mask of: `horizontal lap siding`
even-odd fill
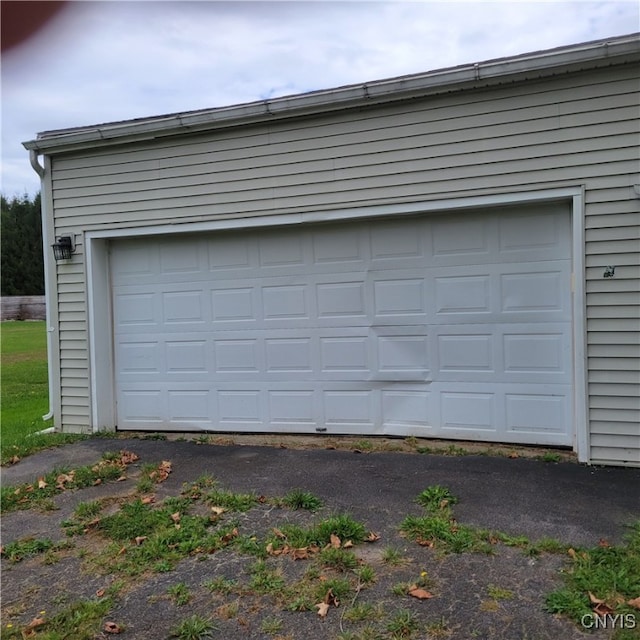
[[[640,464],[640,405],[640,355],[636,349],[640,319],[639,202],[632,189],[638,174],[638,79],[636,69],[629,65],[542,80],[318,116],[174,137],[54,158],[53,187],[57,232],[91,230],[286,213],[542,189],[580,184],[585,185],[586,310],[589,401],[593,461]],[[63,390],[63,412],[73,424],[89,424],[87,356],[82,343],[86,337],[86,304],[81,271],[66,273],[59,266]],[[602,279],[606,265],[616,266],[614,279]],[[75,263],[81,264],[82,246]]]

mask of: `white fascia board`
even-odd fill
[[[597,68],[611,64],[614,58],[620,61],[640,59],[640,33],[627,36],[494,60],[388,79],[225,107],[173,114],[41,133],[37,139],[22,143],[25,148],[50,155],[76,149],[143,140],[177,134],[186,130],[193,131],[243,125],[283,118],[322,113],[350,107],[366,106],[420,96],[425,96],[529,78],[550,76],[579,69]]]

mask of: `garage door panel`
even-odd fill
[[[469,315],[490,314],[492,310],[491,299],[491,278],[490,274],[466,275],[460,275],[444,275],[435,277],[434,307],[435,315],[440,317],[442,321],[451,322],[451,317],[443,321],[441,316],[448,316],[464,314],[467,319]],[[459,318],[459,322],[470,321],[463,318]]]
[[[357,319],[361,322],[366,318],[367,314],[365,299],[365,283],[361,281],[321,283],[316,285],[317,319],[342,318]]]
[[[258,235],[258,263],[261,268],[278,267],[285,266],[289,268],[294,267],[299,267],[304,265],[309,261],[308,251],[305,250],[308,239],[307,234],[298,232],[294,230],[287,230],[274,233],[272,230]]]
[[[367,258],[365,239],[359,228],[352,225],[347,229],[321,228],[312,233],[312,241],[313,261],[315,269],[336,267],[353,269],[357,263],[363,263]]]
[[[555,312],[562,314],[568,305],[563,299],[563,294],[569,274],[560,270],[539,270],[535,271],[531,269],[526,272],[520,271],[500,274],[500,291],[501,311],[506,313],[523,312],[543,313],[547,314]]]
[[[434,260],[434,265],[449,263],[454,265],[467,264],[481,264],[492,260],[491,241],[494,222],[491,218],[474,216],[466,219],[458,217],[451,220],[445,217],[434,218],[431,223],[430,233]]]
[[[495,351],[496,347],[493,333],[473,332],[475,333],[455,333],[437,335],[437,358],[439,374],[458,374],[460,378],[468,379],[470,374],[478,374],[495,373],[498,362]]]
[[[257,287],[252,286],[240,286],[232,288],[216,289],[211,291],[211,316],[212,322],[219,326],[221,323],[230,323],[230,326],[235,327],[237,322],[248,323],[256,323],[258,319],[258,310],[260,306]]]
[[[532,214],[515,216],[507,214],[499,216],[498,225],[499,253],[506,258],[510,256],[513,260],[522,261],[553,260],[566,258],[571,236],[570,219],[568,215],[558,215],[557,211],[538,212]]]
[[[421,262],[429,255],[427,234],[425,225],[419,219],[404,219],[406,220],[383,221],[370,227],[370,243],[371,259],[377,268],[393,268],[395,264],[400,264],[401,268],[405,268],[418,258]]]
[[[203,428],[207,425],[211,428],[214,411],[212,392],[208,389],[172,389],[167,391],[168,414],[169,422],[175,424],[192,425],[198,428]]]
[[[350,223],[118,241],[112,248],[112,268],[118,427],[137,429],[306,432],[415,435],[543,444],[572,444],[572,361],[569,216],[544,207],[518,215],[514,210],[362,221]]]
[[[381,391],[381,401],[382,423],[385,428],[390,429],[405,427],[427,427],[432,430],[434,423],[431,406],[432,399],[430,392],[424,389],[420,390],[412,389],[386,389]]]
[[[117,294],[114,300],[114,317],[115,331],[119,332],[122,328],[127,332],[133,332],[137,326],[147,333],[153,327],[161,325],[160,314],[160,295],[145,289],[135,291],[128,291]]]
[[[529,436],[536,437],[543,437],[548,434],[562,436],[565,430],[564,426],[569,416],[570,411],[569,398],[569,389],[565,387],[564,396],[559,393],[563,389],[557,389],[554,395],[547,393],[505,393],[506,421],[506,428],[508,433],[522,435],[525,442]]]
[[[257,268],[257,236],[250,236],[222,234],[218,237],[213,237],[206,240],[207,269],[210,273],[219,273],[224,277],[237,277],[250,276],[249,272]]]
[[[464,391],[443,390],[439,393],[440,403],[440,417],[443,433],[450,429],[477,431],[478,430],[497,432],[498,412],[496,393],[488,391],[484,392],[468,390]]]
[[[428,295],[426,278],[423,270],[383,272],[373,272],[369,274],[371,285],[372,295],[371,300],[373,317],[377,320],[381,319],[387,321],[392,317],[394,323],[399,324],[409,322],[426,322],[428,311]]]

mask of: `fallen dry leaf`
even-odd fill
[[[304,547],[305,548],[292,549],[290,554],[293,560],[297,560],[306,559],[309,557],[309,553],[308,548]]]
[[[280,530],[279,529],[274,527],[272,530],[275,536],[280,539],[285,539],[286,537],[284,533]]]
[[[150,504],[155,502],[155,495],[149,495],[142,498],[141,499],[141,503],[144,504]]]
[[[225,509],[222,507],[217,506],[213,506],[212,505],[211,510],[216,516],[219,515],[220,515],[225,512]]]
[[[599,547],[606,548],[611,546],[609,542],[606,539],[602,538],[601,538],[598,543]]]
[[[339,549],[341,546],[341,542],[340,538],[336,535],[332,533],[330,536],[330,546],[335,549]]]
[[[640,609],[640,596],[638,597],[628,601],[627,602],[628,605],[637,609]]]
[[[101,484],[102,484],[102,479],[98,478],[93,482],[93,486],[97,486]]]
[[[48,484],[44,479],[43,477],[39,478],[38,479],[38,487],[39,489],[43,489],[47,487],[48,485]]]
[[[513,459],[519,458],[519,454],[516,452],[511,452],[508,456],[508,458]]]
[[[592,603],[594,612],[599,615],[602,616],[613,613],[613,608],[605,602],[605,600],[596,597],[592,592],[588,591],[589,600]]]
[[[569,548],[567,552],[570,557],[575,560],[577,558],[577,554],[575,550],[573,548]]]
[[[380,536],[372,531],[370,531],[367,536],[365,540],[367,542],[374,542],[379,540]]]
[[[130,464],[138,460],[139,460],[139,456],[133,452],[125,450],[120,450],[120,460],[122,464]]]
[[[127,480],[127,477],[125,475],[121,475],[114,481],[119,482]]]
[[[104,623],[103,630],[107,633],[114,634],[118,634],[122,632],[122,628],[120,626],[113,622],[108,622]]]
[[[138,536],[135,538],[135,542],[137,546],[141,545],[144,541],[148,539],[148,536]]]
[[[75,473],[74,471],[71,471],[67,474],[63,473],[59,475],[56,479],[56,488],[63,490],[65,489],[65,483],[73,482]]]
[[[172,470],[172,462],[164,460],[160,463],[157,468],[149,474],[149,478],[154,481],[159,483],[165,481]]]
[[[45,624],[45,619],[41,617],[37,617],[33,619],[26,625],[26,629],[30,630],[42,625]]]
[[[417,585],[414,585],[409,588],[408,594],[413,597],[419,599],[428,599],[433,598],[433,594],[421,588],[417,587]]]
[[[346,549],[351,548],[353,547],[353,543],[351,540],[347,540],[343,545],[343,548]]]
[[[170,516],[173,522],[176,524],[180,523],[181,519],[181,515],[180,512],[175,512]]]
[[[600,616],[605,616],[609,614],[613,613],[613,608],[608,605],[605,603],[601,603],[599,604],[598,604],[593,608],[594,612]]]
[[[103,588],[96,591],[96,597],[101,598],[105,595],[106,591],[104,588]]]
[[[234,539],[234,538],[238,537],[239,533],[237,528],[234,528],[232,531],[224,535],[221,540],[223,543],[227,543]]]
[[[9,459],[9,463],[11,464],[15,464],[19,462],[20,461],[20,457],[16,455],[14,455]]]
[[[433,548],[434,546],[434,541],[432,540],[428,540],[420,537],[416,539],[417,544],[421,546],[429,548]]]
[[[320,602],[322,603],[318,603],[314,606],[318,609],[317,613],[321,618],[325,618],[329,610],[330,606],[330,605],[324,602]]]

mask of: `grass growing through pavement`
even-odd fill
[[[583,616],[597,612],[635,616],[635,635],[626,636],[640,638],[640,538],[640,519],[630,526],[623,545],[611,546],[604,541],[597,547],[585,550],[570,550],[571,564],[563,573],[565,586],[549,594],[546,599],[546,607],[549,612],[565,614],[579,624]],[[635,606],[628,603],[635,602]]]
[[[0,354],[2,365],[0,372],[0,422],[2,426],[1,441],[1,463],[6,464],[42,449],[77,441],[85,437],[77,434],[37,434],[37,432],[52,426],[52,421],[43,421],[42,416],[48,412],[48,381],[45,322],[40,321],[27,322],[1,322],[0,327]]]
[[[420,493],[415,501],[428,512],[423,516],[408,515],[399,526],[402,533],[422,546],[430,547],[444,554],[469,552],[493,554],[496,543],[501,543],[507,546],[521,548],[526,555],[535,556],[541,553],[566,553],[569,546],[553,539],[544,538],[534,542],[523,536],[512,536],[499,532],[460,524],[455,520],[451,506],[457,503],[458,499],[445,487],[435,485],[429,487]]]
[[[444,553],[482,552],[491,554],[492,550],[488,531],[458,524],[454,518],[450,505],[458,501],[451,493],[448,488],[434,485],[421,492],[416,500],[428,513],[424,516],[407,516],[403,521],[400,528],[404,534],[422,546],[432,547]]]
[[[89,600],[82,600],[74,603],[65,608],[49,619],[43,617],[35,618],[27,629],[5,625],[2,630],[2,639],[42,638],[44,640],[61,640],[65,639],[82,640],[94,640],[102,630],[104,616],[109,612],[113,605],[113,600],[110,596],[102,598]]]
[[[101,461],[92,466],[82,466],[75,469],[60,468],[43,476],[33,483],[25,483],[15,486],[3,486],[0,492],[0,512],[5,513],[17,510],[29,509],[33,507],[48,508],[51,498],[67,489],[77,489],[97,484],[104,481],[115,480],[123,476],[127,463],[123,461],[125,451],[120,454],[105,453]]]
[[[216,628],[209,618],[194,614],[182,621],[172,628],[170,637],[180,640],[202,640],[212,637],[212,633]]]
[[[2,556],[7,558],[12,562],[19,562],[27,557],[47,552],[54,547],[54,543],[49,539],[44,539],[26,538],[26,539],[14,541],[2,546]]]

